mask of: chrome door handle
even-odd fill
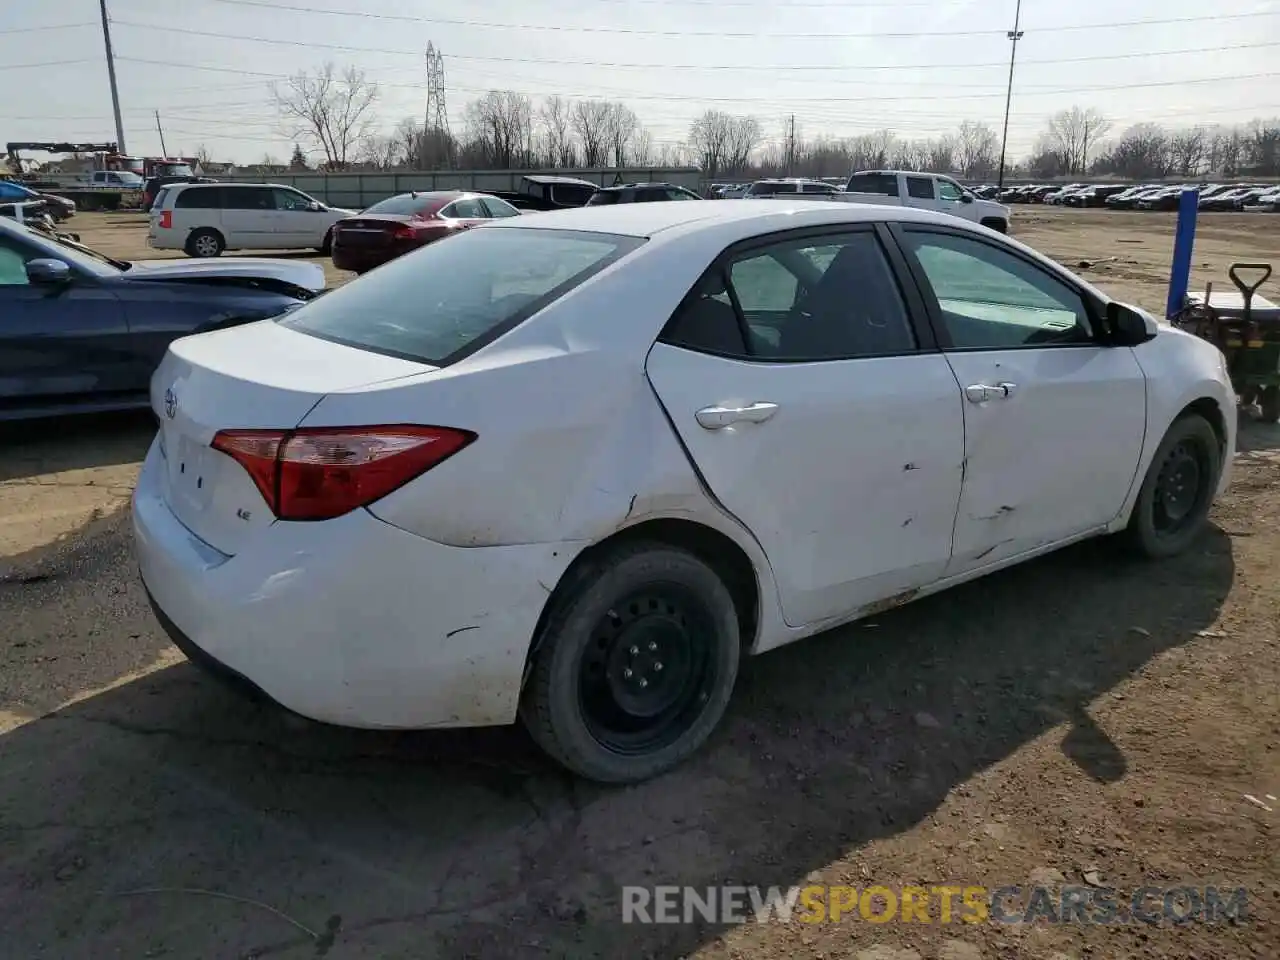
[[[995,385],[979,384],[970,385],[965,388],[965,396],[970,402],[981,403],[997,399],[1003,399],[1013,395],[1018,385],[1005,381]]]
[[[710,406],[698,410],[695,415],[698,423],[705,428],[711,430],[722,429],[740,422],[762,423],[772,417],[779,409],[777,404],[769,402],[758,402],[745,406],[726,407],[722,406]]]

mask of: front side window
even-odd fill
[[[275,210],[275,199],[271,188],[265,187],[227,187],[222,189],[223,199],[223,208],[237,210]]]
[[[349,346],[435,365],[449,364],[523,321],[642,244],[642,238],[570,231],[510,227],[459,232],[446,242],[434,243],[385,264],[373,275],[353,281],[301,306],[278,320],[284,326]]]
[[[939,178],[937,181],[937,193],[938,199],[946,201],[958,202],[962,199],[963,191],[959,185],[951,181]]]
[[[285,189],[273,189],[275,209],[283,211],[308,211],[313,201],[299,192]]]
[[[28,258],[26,252],[6,238],[0,238],[0,286],[24,286],[30,284],[24,268]]]
[[[480,201],[491,218],[505,218],[522,215],[518,209],[497,197],[485,196]]]
[[[915,350],[916,342],[902,297],[880,243],[871,230],[784,241],[741,253],[726,265],[721,282],[732,295],[721,298],[715,284],[689,299],[670,323],[663,339],[688,348],[723,354],[736,336],[728,327],[735,324],[742,331],[743,355],[766,361],[837,360],[897,354]],[[729,305],[729,312],[707,300]]]
[[[956,235],[908,228],[903,231],[909,248],[915,255],[938,302],[944,325],[953,347],[961,349],[1000,349],[1057,344],[1093,343],[1087,309],[1080,293],[1046,270],[992,244]]]

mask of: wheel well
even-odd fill
[[[981,220],[979,224],[1001,232],[1007,232],[1007,221],[1002,218],[996,217],[988,217]]]
[[[684,549],[708,565],[720,576],[730,593],[738,615],[740,639],[745,650],[753,645],[759,620],[760,600],[759,583],[751,560],[738,544],[724,534],[696,522],[678,519],[655,519],[630,526],[583,550],[569,566],[548,598],[536,626],[523,674],[527,678],[533,655],[542,640],[545,624],[556,604],[585,577],[589,575],[595,560],[621,544],[640,542],[654,542]]]
[[[1227,439],[1227,429],[1223,413],[1217,402],[1209,397],[1202,397],[1189,404],[1179,413],[1178,418],[1191,414],[1199,415],[1208,421],[1218,439],[1221,452],[1225,456],[1225,447]]]

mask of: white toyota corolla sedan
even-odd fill
[[[1019,242],[949,216],[902,208],[769,200],[748,204],[693,202],[594,207],[498,221],[402,257],[280,318],[175,341],[152,382],[153,407],[162,425],[142,468],[133,508],[140,571],[163,626],[192,660],[310,719],[365,728],[417,728],[524,723],[550,755],[578,774],[605,782],[635,782],[671,767],[703,744],[725,711],[742,658],[1094,536],[1115,533],[1152,558],[1175,554],[1195,538],[1226,479],[1235,444],[1236,401],[1218,349],[1119,303]]]

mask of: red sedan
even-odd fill
[[[521,215],[520,211],[505,201],[489,195],[458,191],[433,191],[401,194],[376,203],[357,215],[337,221],[333,227],[331,252],[334,265],[340,269],[361,273],[443,237],[491,219]]]

